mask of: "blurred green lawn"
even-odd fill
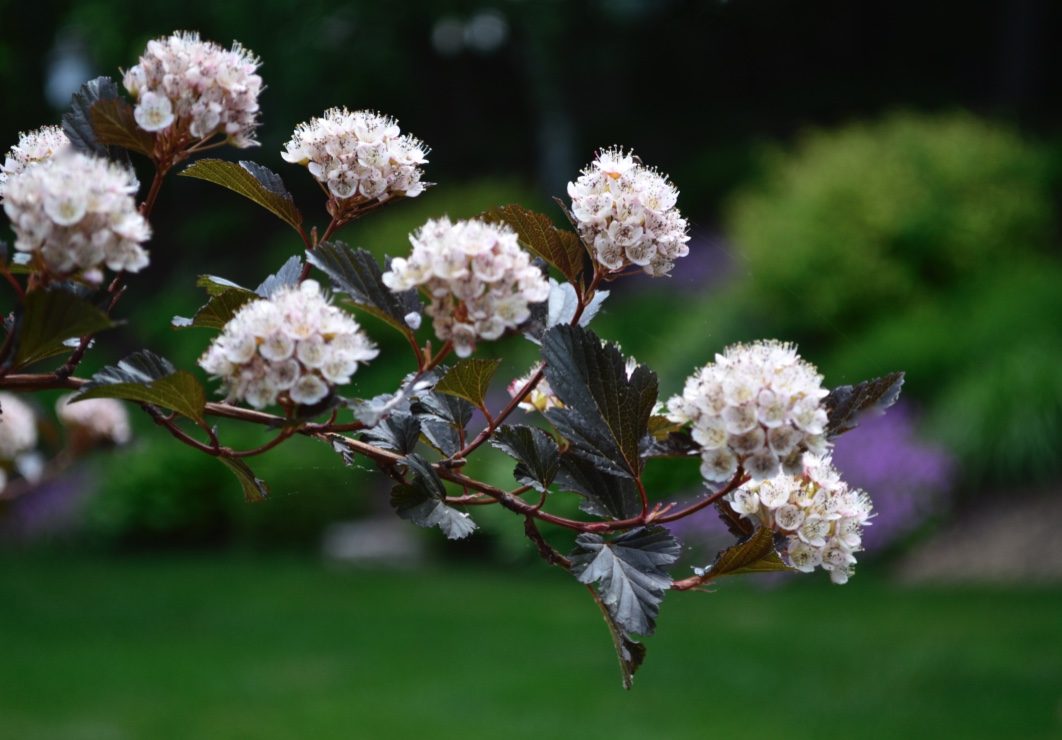
[[[831,587],[823,576],[766,591],[737,579],[720,584],[716,593],[673,594],[664,602],[657,635],[648,640],[649,655],[630,693],[624,692],[606,628],[585,590],[559,571],[506,574],[458,565],[436,570],[389,574],[329,570],[312,561],[281,557],[142,556],[119,559],[92,556],[18,555],[7,552],[0,567],[0,738],[58,739],[199,738],[730,738],[1062,737],[1062,591],[1055,589],[901,589],[866,571],[845,587]]]

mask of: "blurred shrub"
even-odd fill
[[[961,457],[965,478],[976,483],[1003,484],[1032,479],[1044,479],[1062,473],[1062,380],[1062,343],[1057,339],[1051,344],[1029,343],[1009,348],[1004,352],[987,352],[976,367],[956,378],[936,401],[928,428]]]
[[[970,278],[1004,269],[1011,262],[1044,250],[1054,235],[1054,208],[1051,196],[1052,166],[1046,152],[1005,127],[961,112],[940,117],[899,112],[879,122],[854,124],[837,130],[807,132],[791,153],[774,148],[763,157],[761,181],[735,194],[727,211],[728,227],[747,261],[751,279],[745,285],[750,309],[763,313],[782,330],[801,338],[821,339],[830,332],[858,327]]]
[[[157,430],[143,430],[131,450],[119,451],[100,477],[97,493],[87,501],[84,519],[87,537],[104,544],[143,547],[199,545],[313,546],[322,528],[333,520],[361,515],[367,507],[368,472],[347,469],[325,444],[297,438],[258,458],[248,460],[258,476],[268,481],[272,492],[266,501],[252,505],[244,501],[237,481],[217,460],[177,443]],[[249,435],[231,435],[233,446],[254,446],[268,439],[262,431],[256,441]]]

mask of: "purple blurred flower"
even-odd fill
[[[834,463],[850,487],[863,488],[871,497],[876,515],[864,533],[864,545],[867,550],[880,550],[913,531],[930,517],[940,512],[947,502],[954,479],[954,460],[942,449],[931,445],[917,438],[915,414],[909,406],[901,403],[892,408],[882,417],[865,422],[858,428],[838,438],[835,443],[833,455]]]

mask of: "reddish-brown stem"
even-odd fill
[[[296,431],[296,427],[287,427],[280,432],[274,439],[258,447],[249,450],[233,451],[227,454],[232,457],[250,457],[262,454],[274,448],[292,436]]]
[[[452,349],[452,341],[447,340],[440,349],[438,353],[435,354],[422,369],[422,373],[431,370],[439,364],[448,356]]]
[[[21,286],[9,271],[6,262],[0,261],[0,268],[6,280],[10,283],[19,299],[20,303],[25,301],[25,294]]]
[[[543,376],[543,372],[540,367],[506,405],[470,443],[464,447],[453,456],[454,459],[463,459],[489,439],[490,437],[519,404],[527,394],[536,386]]]
[[[700,501],[675,513],[657,517],[653,520],[659,523],[666,523],[678,520],[686,517],[714,503],[727,494],[733,491],[745,483],[749,480],[749,476],[739,469],[739,470],[727,485]]]
[[[525,516],[524,530],[526,535],[535,545],[540,555],[545,561],[551,565],[556,565],[570,571],[571,565],[571,561],[554,548],[545,540],[537,526],[535,519],[530,516]]]
[[[160,162],[156,162],[156,172],[147,196],[145,200],[140,207],[140,213],[145,219],[149,216],[153,208],[161,187],[165,175],[171,165],[164,165]]]

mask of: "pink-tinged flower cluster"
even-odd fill
[[[768,480],[748,483],[726,497],[735,511],[786,537],[786,544],[781,554],[791,567],[804,572],[820,567],[829,572],[833,583],[844,584],[852,574],[856,552],[862,550],[862,533],[871,515],[872,505],[868,495],[861,490],[848,488],[828,458],[810,454],[804,457],[804,470],[800,476],[781,476]]]
[[[631,265],[639,266],[650,276],[667,275],[672,268],[674,259],[688,255],[688,225],[676,207],[678,192],[665,176],[641,164],[631,152],[625,153],[620,147],[604,150],[575,182],[568,183],[568,193],[572,200],[571,213],[577,222],[581,237],[592,249],[596,261],[609,272],[618,272]]]
[[[822,377],[813,366],[800,358],[793,345],[770,340],[731,346],[687,380],[682,394],[668,400],[668,419],[678,423],[692,422],[691,436],[702,448],[702,475],[711,483],[730,480],[741,465],[754,480],[772,479],[783,470],[791,475],[801,473],[804,451],[824,452],[826,447],[825,428],[828,420],[822,401],[829,392],[821,387]]]
[[[201,41],[197,32],[177,32],[170,36],[150,41],[138,64],[127,71],[123,79],[124,86],[136,99],[134,117],[139,127],[150,132],[174,131],[179,134],[187,133],[194,139],[205,139],[219,132],[223,133],[234,146],[242,148],[257,145],[254,136],[259,108],[258,99],[263,80],[255,72],[260,62],[256,56],[235,42],[229,51],[212,42]]]
[[[9,151],[0,167],[0,198],[3,198],[6,182],[9,177],[20,173],[32,165],[48,159],[67,148],[71,143],[60,126],[48,125],[26,134],[21,132],[18,144]]]
[[[377,357],[378,350],[352,316],[331,304],[314,280],[306,280],[298,286],[278,290],[271,298],[253,301],[241,307],[200,359],[199,366],[222,380],[222,390],[230,401],[243,401],[260,410],[282,399],[307,406],[322,401],[335,386],[348,384],[359,365]]]
[[[530,319],[530,304],[544,301],[549,297],[550,286],[542,271],[532,264],[529,254],[519,247],[517,234],[505,224],[490,224],[474,220],[452,223],[444,217],[437,220],[430,220],[409,238],[414,248],[408,259],[395,258],[382,280],[394,293],[420,286],[432,300],[426,311],[433,319],[433,328],[439,339],[451,341],[458,356],[466,357],[471,354],[478,340],[494,340]]]
[[[128,414],[125,406],[119,400],[108,398],[94,398],[72,403],[73,393],[61,397],[56,404],[56,415],[66,428],[73,434],[79,435],[89,441],[102,441],[117,444],[125,444],[132,438]]]
[[[36,417],[31,407],[16,396],[8,393],[0,393],[0,492],[6,487],[9,472],[18,467],[18,460],[34,449],[38,439]]]
[[[306,166],[311,174],[338,200],[360,202],[383,201],[395,196],[415,197],[424,190],[420,165],[427,163],[428,148],[413,136],[401,134],[397,122],[390,117],[363,110],[350,112],[345,108],[331,108],[323,116],[298,125],[282,156],[286,161]]]
[[[16,234],[15,249],[38,254],[46,270],[60,277],[81,270],[84,281],[97,283],[102,279],[101,266],[105,265],[115,271],[137,272],[148,264],[148,254],[141,246],[151,235],[149,225],[137,210],[134,197],[139,185],[132,171],[102,159],[76,152],[71,149],[31,166],[7,180],[4,195],[4,209]]]

